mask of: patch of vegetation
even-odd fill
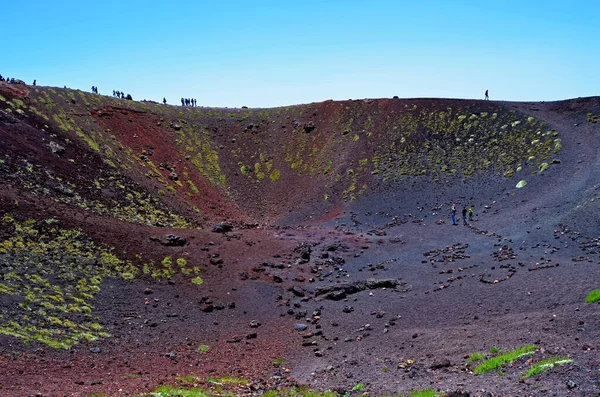
[[[592,291],[587,295],[586,299],[586,303],[591,304],[600,301],[600,289],[597,289]]]
[[[476,352],[469,355],[468,360],[468,362],[475,362],[480,360],[485,357],[485,353],[477,352]]]
[[[200,380],[201,379],[196,376],[192,375],[186,375],[188,376],[177,377],[176,380],[183,383],[193,384],[199,382]]]
[[[201,353],[204,353],[206,352],[211,348],[207,345],[202,344],[204,345],[199,345],[196,350]]]
[[[365,387],[364,383],[359,383],[355,385],[352,389],[352,391],[361,391]]]
[[[593,124],[599,123],[600,121],[600,116],[592,114],[591,112],[587,114],[587,121]]]
[[[188,180],[186,181],[191,191],[196,194],[199,194],[199,190],[191,180]]]
[[[59,228],[54,220],[41,221],[29,220],[20,222],[6,214],[0,222],[2,229],[11,231],[10,237],[0,242],[0,268],[6,269],[1,277],[0,299],[10,296],[17,305],[0,305],[0,333],[20,339],[27,343],[33,339],[54,348],[68,348],[82,341],[93,341],[110,336],[94,318],[92,301],[105,277],[133,278],[138,272],[137,268],[127,261],[122,260],[113,254],[111,248],[96,244],[79,230]]]
[[[558,151],[563,145],[553,139],[557,133],[531,117],[527,117],[526,121],[515,113],[501,108],[489,118],[487,113],[466,115],[461,113],[465,109],[450,109],[433,111],[429,108],[425,108],[420,111],[413,107],[399,117],[399,121],[388,127],[389,142],[380,145],[372,159],[373,170],[383,175],[384,180],[394,180],[405,175],[417,176],[426,174],[438,179],[456,174],[468,178],[479,172],[500,171],[507,177],[512,177],[517,164],[528,158],[546,159],[554,150]]]
[[[152,392],[139,394],[135,397],[212,397],[209,393],[203,389],[199,388],[186,389],[178,387],[167,385],[161,385]]]
[[[552,357],[554,358],[549,358],[538,363],[533,365],[527,372],[524,377],[528,378],[536,375],[544,371],[554,368],[555,366],[567,364],[574,361],[566,357]]]
[[[278,391],[274,390],[268,391],[261,396],[266,397],[339,397],[336,393],[325,391],[327,392],[318,392],[310,390],[307,387],[301,386],[297,387],[291,387],[293,388]]]
[[[143,274],[151,276],[154,279],[171,279],[175,274],[179,273],[186,277],[195,275],[197,276],[191,279],[192,284],[200,285],[204,281],[198,276],[200,273],[200,268],[196,266],[192,267],[187,266],[188,262],[183,258],[177,258],[175,261],[176,266],[173,265],[173,260],[172,256],[167,256],[157,265],[152,261],[143,265]]]
[[[437,395],[435,391],[431,389],[426,389],[422,390],[412,391],[409,396],[412,397],[436,397]]]
[[[274,182],[280,179],[281,174],[279,170],[275,170],[271,172],[270,177],[271,181]]]
[[[225,376],[217,378],[211,377],[207,377],[207,382],[216,384],[220,385],[229,384],[242,385],[246,385],[250,382],[247,379],[235,377]]]
[[[178,138],[187,152],[196,153],[190,156],[192,164],[196,167],[197,171],[205,177],[210,182],[214,185],[226,185],[226,177],[222,172],[219,163],[219,158],[218,149],[210,138],[210,132],[206,130],[202,132],[196,132],[191,128],[187,127],[178,132]],[[183,151],[182,156],[187,155]]]
[[[193,225],[182,217],[168,210],[167,207],[149,194],[139,192],[119,175],[113,175],[92,180],[88,186],[98,190],[107,189],[115,193],[119,198],[106,198],[95,196],[84,197],[78,193],[87,186],[78,186],[46,171],[45,165],[35,165],[27,163],[26,167],[13,165],[12,172],[20,176],[19,180],[23,188],[43,196],[51,196],[55,201],[72,205],[98,214],[111,216],[115,218],[135,223],[189,228]]]
[[[502,366],[510,363],[525,355],[533,354],[533,351],[538,347],[535,345],[526,345],[511,351],[507,352],[498,356],[490,358],[486,360],[476,367],[473,371],[476,374],[482,374],[492,370],[494,370]]]

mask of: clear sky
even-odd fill
[[[75,1],[22,0],[4,2],[0,8],[0,31],[3,43],[0,53],[0,74],[44,85],[75,88],[89,91],[92,85],[97,86],[101,94],[112,94],[112,90],[121,90],[137,99],[166,100],[177,105],[182,97],[193,97],[202,106],[266,107],[323,101],[329,99],[354,99],[398,96],[402,98],[425,97],[480,98],[488,88],[491,99],[512,100],[553,100],[600,94],[600,0],[505,0],[445,1],[423,0],[236,1],[82,0]]]

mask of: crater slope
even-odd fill
[[[379,395],[429,390],[440,395],[597,395],[600,391],[600,306],[586,301],[586,295],[600,287],[599,97],[540,103],[436,99],[374,99],[325,102],[269,109],[184,107],[113,98],[75,90],[0,83],[0,395],[144,395],[165,384],[184,389],[200,387],[213,394],[256,395],[279,388],[281,396],[299,385],[343,395]],[[490,372],[478,374],[481,361],[530,344],[527,354]],[[563,363],[534,376],[524,376],[535,364],[549,358],[563,359]],[[475,212],[465,225],[460,218],[463,207]],[[456,205],[458,225],[451,225],[451,206]]]

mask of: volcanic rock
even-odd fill
[[[224,233],[229,232],[233,230],[233,224],[230,222],[223,221],[225,222],[220,222],[217,224],[213,226],[212,231],[216,233]]]

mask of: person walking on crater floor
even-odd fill
[[[467,224],[467,209],[464,205],[462,209],[462,213],[463,225],[466,226]]]
[[[489,93],[487,89],[486,88],[485,95],[485,100],[489,100]]]
[[[457,209],[456,211],[456,207],[453,203],[451,210],[451,213],[452,225],[457,225],[456,220],[456,215]]]
[[[472,222],[473,220],[474,211],[472,206],[470,206],[468,210],[468,218],[469,222]]]

